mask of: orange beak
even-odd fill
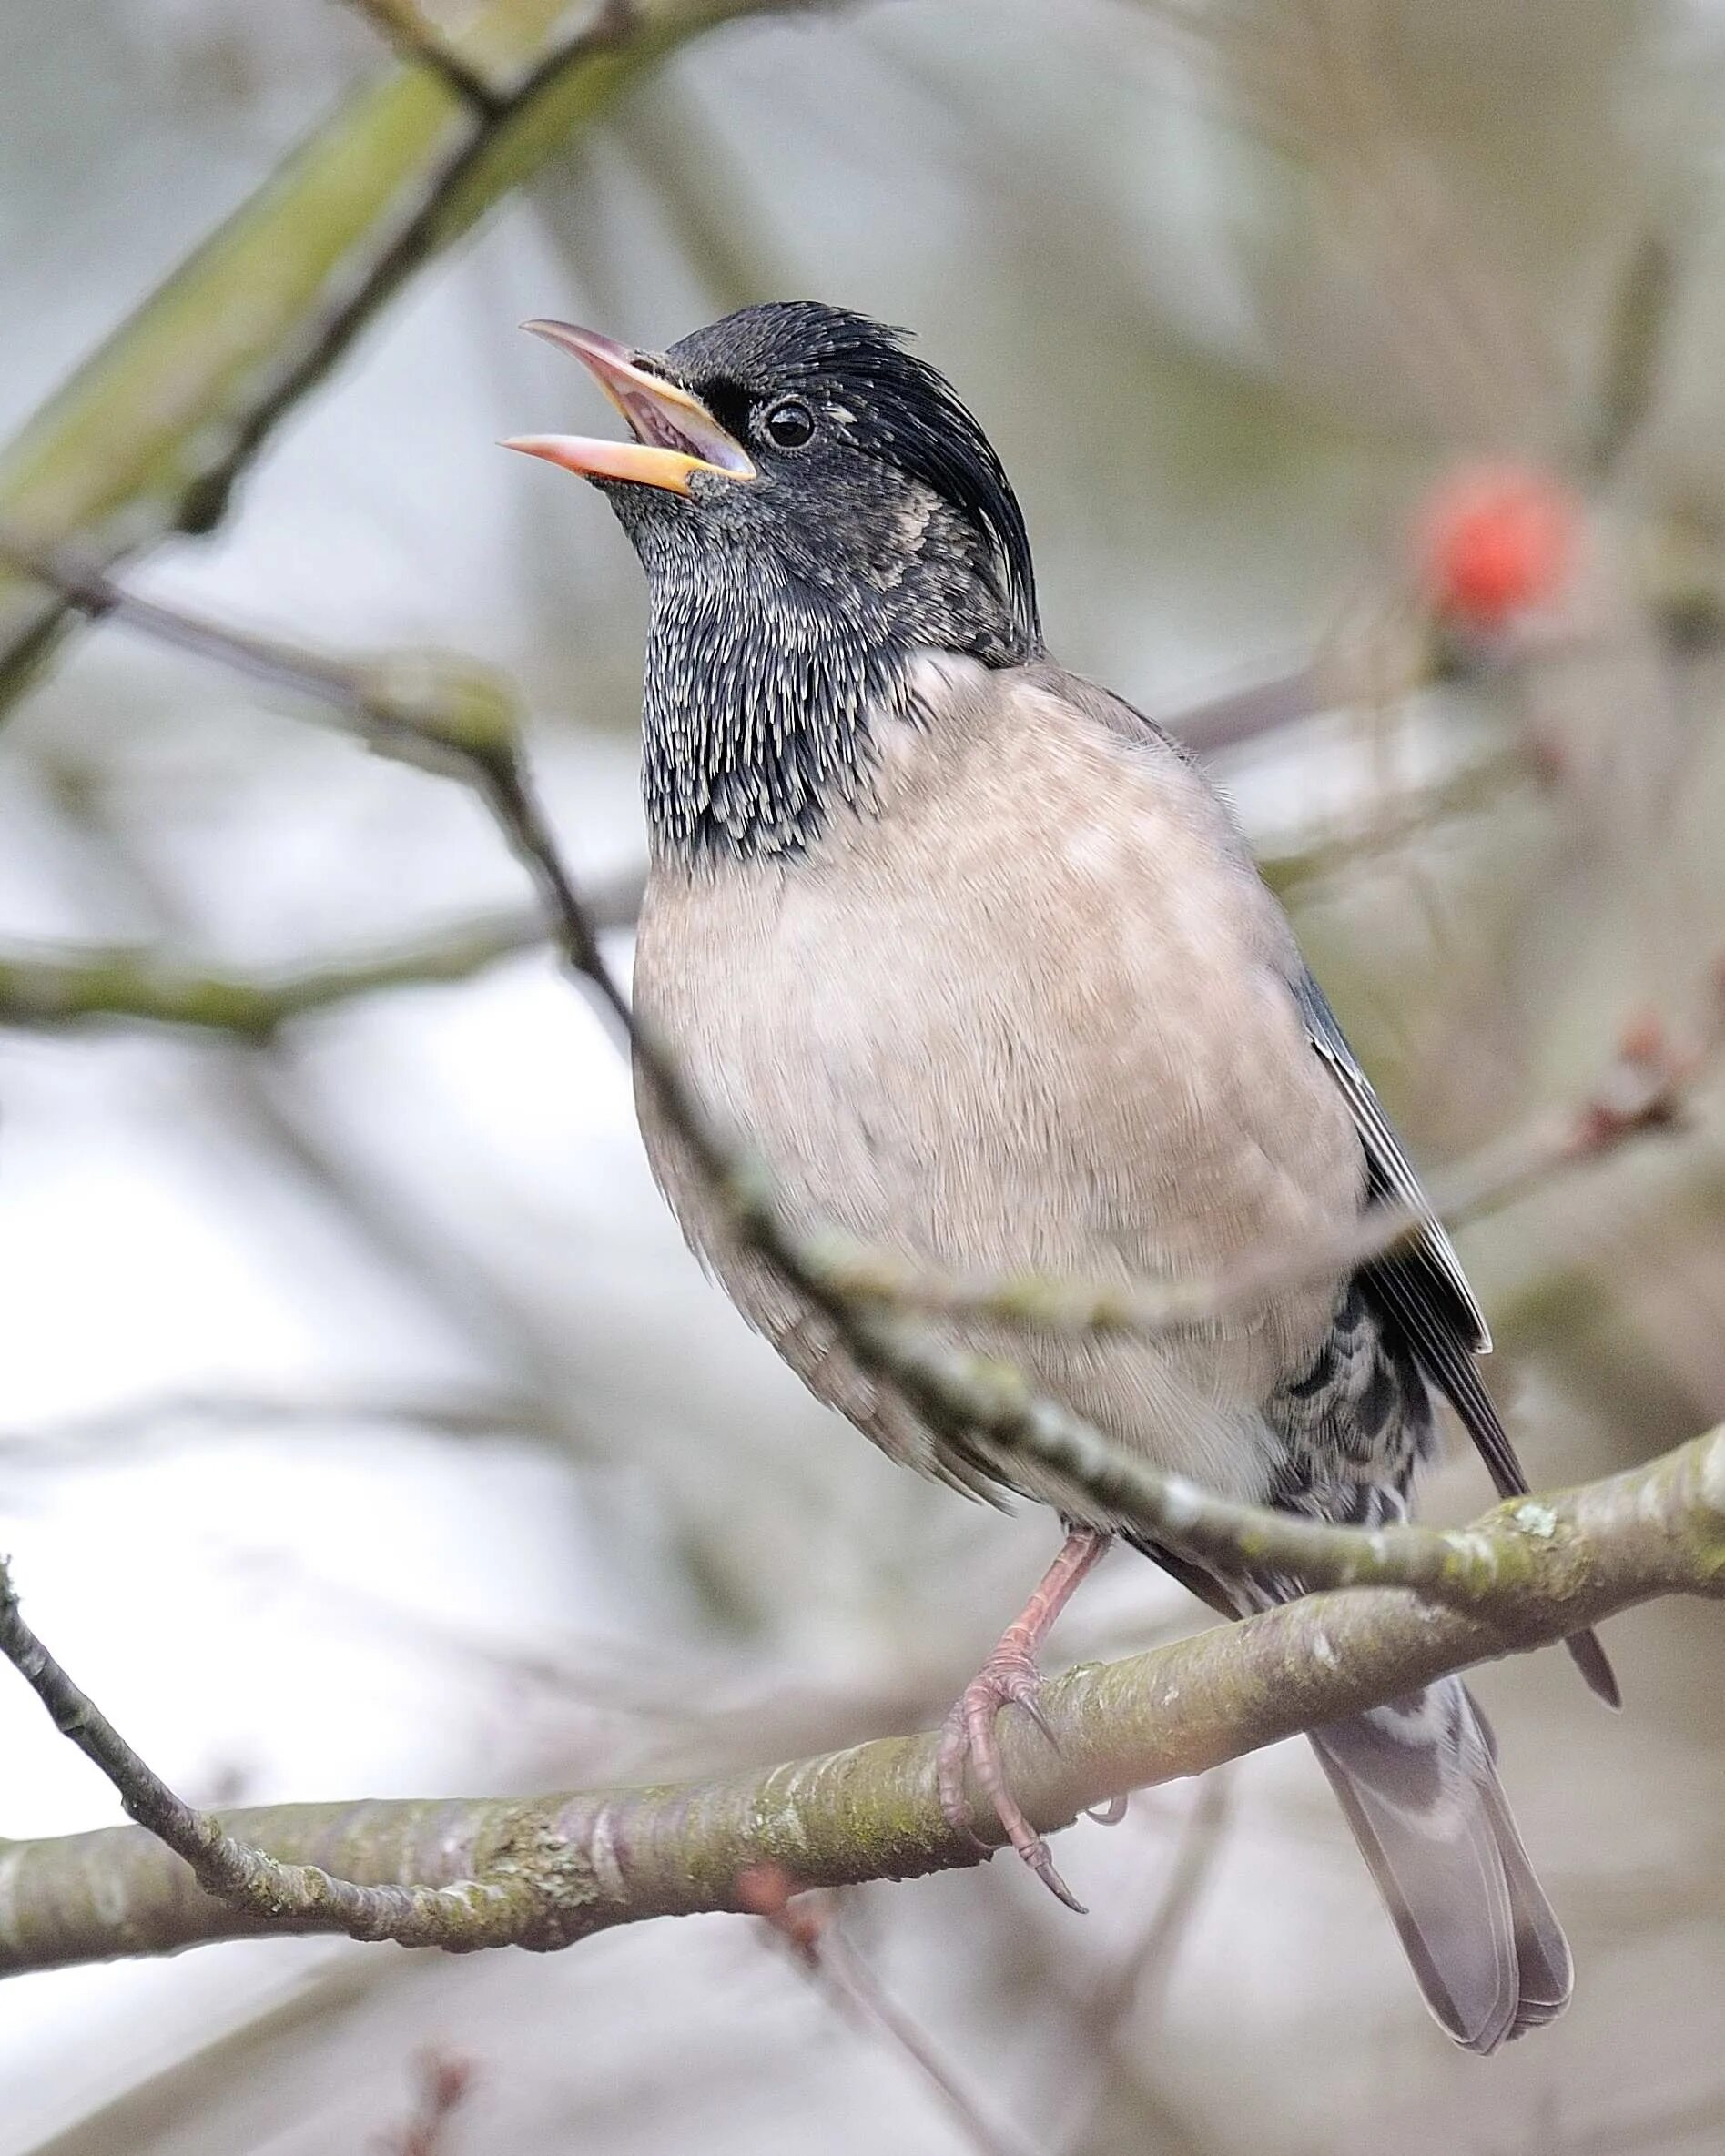
[[[753,480],[756,468],[746,450],[690,392],[642,367],[627,348],[594,332],[555,320],[534,319],[522,326],[583,361],[630,427],[635,440],[618,441],[575,436],[539,435],[511,438],[502,445],[539,457],[587,478],[631,481],[687,495],[694,473],[705,471],[732,481]]]

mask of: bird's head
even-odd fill
[[[657,353],[636,351],[575,326],[543,319],[525,326],[582,360],[627,422],[631,441],[555,435],[519,437],[509,444],[588,478],[606,493],[655,584],[705,582],[772,606],[776,593],[831,613],[887,642],[963,651],[993,664],[1020,663],[1040,648],[1032,568],[1022,516],[999,461],[980,428],[938,371],[904,350],[900,334],[850,312],[808,301],[748,307]]]

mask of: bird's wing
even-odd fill
[[[1300,961],[1284,923],[1285,968],[1309,1038],[1346,1102],[1365,1155],[1370,1199],[1408,1207],[1420,1218],[1416,1231],[1395,1250],[1363,1269],[1374,1299],[1407,1345],[1427,1380],[1443,1392],[1465,1424],[1502,1495],[1526,1494],[1529,1484],[1475,1368],[1475,1357],[1490,1350],[1488,1325],[1452,1245],[1323,991]],[[1111,693],[1050,669],[1050,686],[1098,721],[1139,744],[1197,767],[1189,751],[1159,725]],[[1242,869],[1254,876],[1249,849],[1218,797],[1204,789],[1218,808],[1220,838],[1236,852]]]
[[[1516,1452],[1478,1374],[1475,1357],[1490,1350],[1489,1331],[1449,1238],[1430,1208],[1419,1181],[1319,986],[1303,968],[1294,986],[1311,1040],[1347,1101],[1365,1151],[1371,1199],[1407,1206],[1422,1216],[1416,1234],[1401,1247],[1363,1268],[1365,1281],[1384,1314],[1401,1334],[1425,1375],[1448,1400],[1487,1465],[1500,1497],[1525,1495],[1530,1487]],[[1613,1706],[1620,1700],[1615,1675],[1595,1635],[1583,1631],[1565,1642],[1590,1689]]]
[[[1527,1484],[1474,1370],[1474,1356],[1490,1351],[1488,1324],[1452,1245],[1321,987],[1301,962],[1284,922],[1284,965],[1309,1039],[1332,1076],[1350,1112],[1365,1156],[1369,1199],[1408,1208],[1420,1217],[1417,1230],[1399,1249],[1366,1269],[1381,1301],[1388,1306],[1426,1373],[1456,1406],[1504,1495],[1524,1493]],[[1144,746],[1153,745],[1195,769],[1195,759],[1175,737],[1124,701],[1074,676],[1053,676],[1050,685],[1090,715]],[[1248,846],[1219,798],[1207,787],[1240,865],[1257,882]]]
[[[1419,1230],[1407,1245],[1407,1253],[1423,1268],[1427,1299],[1434,1302],[1458,1342],[1471,1354],[1488,1353],[1491,1342],[1485,1315],[1466,1280],[1452,1242],[1436,1216],[1401,1143],[1358,1062],[1324,992],[1308,971],[1295,982],[1295,992],[1311,1041],[1331,1071],[1352,1113],[1367,1159],[1369,1196],[1375,1201],[1405,1207],[1423,1216]]]
[[[1409,1206],[1417,1219],[1415,1231],[1395,1250],[1364,1265],[1359,1279],[1381,1323],[1403,1343],[1426,1382],[1443,1394],[1461,1419],[1503,1497],[1525,1495],[1530,1485],[1476,1370],[1475,1358],[1491,1346],[1485,1315],[1462,1270],[1460,1261],[1323,992],[1300,960],[1285,917],[1258,877],[1248,846],[1221,796],[1206,782],[1180,791],[1187,809],[1208,805],[1211,841],[1229,855],[1259,893],[1266,957],[1291,987],[1310,1043],[1345,1100],[1363,1152],[1368,1198]],[[1198,761],[1177,740],[1123,700],[1045,662],[1029,671],[1040,686],[1137,748],[1199,773]],[[1568,1640],[1569,1650],[1592,1690],[1614,1706],[1618,1695],[1610,1666],[1592,1633],[1581,1633]],[[1225,1586],[1158,1548],[1141,1542],[1139,1545],[1215,1607],[1233,1609],[1240,1605]]]
[[[1528,1486],[1512,1447],[1478,1379],[1474,1359],[1491,1348],[1487,1323],[1449,1238],[1430,1207],[1420,1182],[1320,987],[1304,971],[1294,987],[1312,1045],[1329,1069],[1351,1112],[1365,1156],[1368,1196],[1375,1202],[1405,1207],[1420,1216],[1417,1230],[1402,1247],[1367,1265],[1367,1278],[1428,1377],[1451,1402],[1485,1460],[1501,1495],[1524,1494]]]

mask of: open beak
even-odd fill
[[[594,332],[556,320],[534,319],[522,326],[581,359],[630,426],[633,441],[616,441],[576,436],[538,435],[511,438],[502,446],[540,457],[588,478],[631,481],[687,495],[693,473],[705,471],[736,481],[754,479],[756,469],[746,451],[687,390],[644,369],[625,347]]]

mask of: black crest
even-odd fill
[[[851,438],[857,448],[931,490],[971,527],[986,544],[999,594],[1028,658],[1041,648],[1033,565],[1024,518],[1000,460],[977,420],[934,367],[903,349],[908,331],[883,325],[855,312],[814,301],[783,301],[747,308],[680,340],[665,355],[671,371],[705,400],[721,423],[739,428],[751,398],[801,390],[853,413]]]

